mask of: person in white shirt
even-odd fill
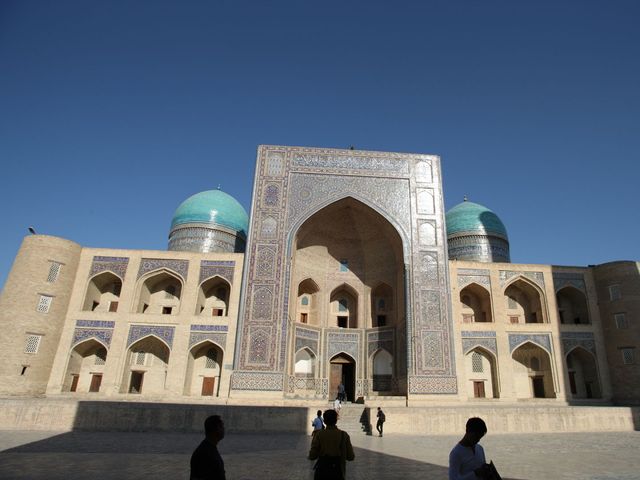
[[[313,430],[312,435],[314,435],[319,431],[324,429],[324,423],[322,417],[322,411],[318,409],[317,413],[317,417],[312,421]]]
[[[466,432],[464,436],[456,446],[451,450],[449,458],[449,480],[474,480],[487,478],[489,474],[489,465],[487,465],[483,448],[478,443],[482,437],[486,434],[487,430],[485,422],[476,416],[468,420],[466,424]]]

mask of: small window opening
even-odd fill
[[[308,319],[307,313],[301,313],[300,318],[301,323],[307,323]]]
[[[119,302],[117,301],[111,301],[109,305],[109,312],[117,312]]]
[[[386,315],[378,315],[377,318],[377,326],[380,327],[384,327],[386,324]]]
[[[223,316],[223,309],[215,308],[213,308],[212,311],[212,316]]]
[[[162,307],[162,314],[169,315],[172,313],[172,307],[168,306],[164,306],[166,307]]]
[[[336,319],[338,319],[338,327],[343,328],[347,328],[348,317],[344,316],[340,316]]]

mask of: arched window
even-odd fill
[[[484,369],[483,370],[482,356],[478,353],[473,351],[472,356],[472,371],[475,373],[483,373]]]
[[[309,299],[306,295],[301,298],[301,305],[304,306],[308,306],[309,304]]]

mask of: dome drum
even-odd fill
[[[244,252],[246,240],[245,236],[231,230],[218,225],[200,224],[185,224],[173,229],[169,237],[169,242],[168,249],[172,251],[182,251],[208,253],[213,252],[226,252],[230,253]]]
[[[510,263],[510,258],[509,245],[506,240],[498,237],[474,235],[461,235],[448,239],[448,254],[450,259],[481,262],[497,262]]]

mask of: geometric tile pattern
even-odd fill
[[[594,334],[591,332],[561,332],[561,339],[565,357],[570,351],[577,347],[581,347],[590,352],[596,357],[596,348]]]
[[[460,335],[464,338],[496,338],[496,332],[494,331],[462,331]]]
[[[79,343],[91,338],[98,340],[101,343],[108,348],[112,339],[113,329],[103,328],[75,328],[73,338],[71,344],[72,347]]]
[[[93,320],[76,320],[76,327],[104,328],[109,328],[113,329],[115,326],[115,321]]]
[[[373,353],[379,349],[383,349],[393,355],[394,353],[394,333],[395,329],[391,328],[389,329],[367,332],[367,356],[370,357]]]
[[[247,372],[237,371],[232,374],[231,381],[232,389],[239,390],[272,391],[282,391],[284,387],[284,380],[282,374],[270,372]]]
[[[91,277],[98,273],[105,271],[110,271],[119,276],[121,280],[124,280],[129,260],[129,258],[125,257],[93,256],[92,265],[88,276]]]
[[[328,332],[326,336],[327,350],[326,358],[330,359],[336,355],[343,352],[349,355],[357,362],[360,360],[358,355],[360,342],[360,333],[356,333]]]
[[[216,276],[218,276],[224,279],[230,284],[232,284],[235,267],[235,261],[212,261],[202,260],[200,263],[200,268],[199,285],[206,279]]]
[[[226,348],[227,333],[201,332],[192,332],[190,335],[189,346],[189,350],[195,345],[205,341],[210,341],[221,347],[224,351]]]
[[[495,338],[463,338],[462,340],[463,352],[465,355],[471,350],[477,347],[482,347],[488,350],[497,356],[497,343]]]
[[[484,287],[489,290],[491,288],[489,272],[488,270],[478,269],[458,269],[458,287],[461,289],[472,283],[475,283]]]
[[[527,278],[532,281],[538,286],[544,290],[544,276],[542,272],[530,272],[506,271],[502,270],[499,271],[500,283],[501,287],[504,287],[508,281],[512,278],[516,276],[522,276]]]
[[[162,268],[173,271],[178,274],[186,281],[187,277],[189,263],[188,260],[165,259],[143,258],[142,257],[137,277],[138,279],[145,274],[151,271]]]
[[[162,340],[171,348],[174,335],[175,327],[171,326],[155,325],[131,325],[129,331],[127,342],[127,348],[137,341],[144,337],[151,335],[155,336]]]
[[[457,393],[457,378],[454,376],[445,377],[427,376],[409,376],[409,393],[414,394],[453,394]]]
[[[189,328],[193,332],[197,331],[200,332],[228,332],[228,325],[200,325],[194,324]]]
[[[557,292],[562,288],[569,286],[571,286],[585,293],[586,293],[585,281],[583,275],[578,273],[574,273],[554,272],[553,275],[554,290]]]
[[[550,355],[552,352],[550,334],[509,334],[509,343],[510,353],[513,353],[514,350],[523,343],[528,341],[541,347],[547,351]]]

